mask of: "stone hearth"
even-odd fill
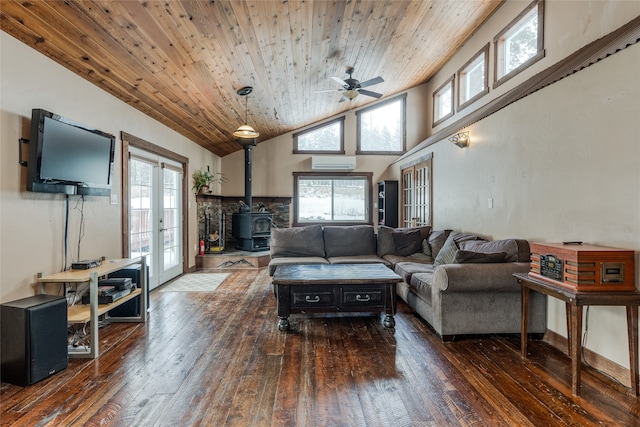
[[[266,267],[270,260],[270,250],[255,252],[244,251],[233,249],[219,253],[215,253],[200,255],[196,255],[196,269],[216,269],[243,268],[241,269]]]

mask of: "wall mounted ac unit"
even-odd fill
[[[312,170],[354,170],[356,166],[356,156],[311,156],[311,166]]]

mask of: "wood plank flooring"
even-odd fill
[[[627,388],[587,367],[583,371],[582,397],[572,397],[569,358],[560,351],[540,341],[530,343],[530,358],[523,362],[519,354],[519,336],[475,337],[442,344],[425,322],[401,302],[394,332],[383,328],[381,315],[292,315],[289,333],[278,332],[275,300],[266,268],[229,270],[230,276],[213,293],[152,292],[148,324],[113,324],[100,330],[101,356],[95,360],[71,360],[68,369],[34,385],[22,388],[2,382],[0,398],[1,426],[389,426],[549,426],[640,425],[640,402]]]

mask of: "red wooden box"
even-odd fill
[[[530,276],[577,291],[635,291],[635,258],[634,251],[630,250],[585,244],[543,243],[531,243]]]

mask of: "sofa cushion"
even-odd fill
[[[392,254],[388,254],[383,257],[383,259],[393,266],[400,262],[412,262],[426,264],[433,264],[433,259],[422,254],[412,254],[409,256],[399,256]]]
[[[506,252],[500,252],[488,253],[467,251],[461,249],[456,252],[455,257],[453,263],[457,264],[472,263],[500,263],[505,262],[506,258]]]
[[[394,271],[405,280],[405,282],[409,283],[411,276],[416,273],[429,272],[433,272],[433,265],[429,264],[410,262],[400,262],[394,265]]]
[[[511,239],[503,239],[489,242],[479,241],[468,241],[464,242],[459,245],[460,249],[469,251],[487,253],[504,252],[506,253],[505,262],[525,262],[529,261],[529,246],[527,240]]]
[[[409,282],[409,287],[418,295],[425,300],[430,304],[432,303],[432,286],[433,280],[434,270],[429,271],[419,272],[412,275]]]
[[[408,256],[415,253],[421,252],[422,248],[421,244],[422,240],[420,230],[416,229],[406,229],[402,230],[398,230],[391,233],[394,246],[394,254],[401,256]]]
[[[281,257],[307,257],[305,256],[325,257],[325,254],[322,225],[312,225],[304,227],[278,228],[272,228],[271,232],[270,253],[272,258]]]
[[[376,240],[373,226],[369,225],[358,225],[356,226],[326,226],[323,228],[324,240],[324,250],[327,257],[337,257],[359,255],[376,255]]]

